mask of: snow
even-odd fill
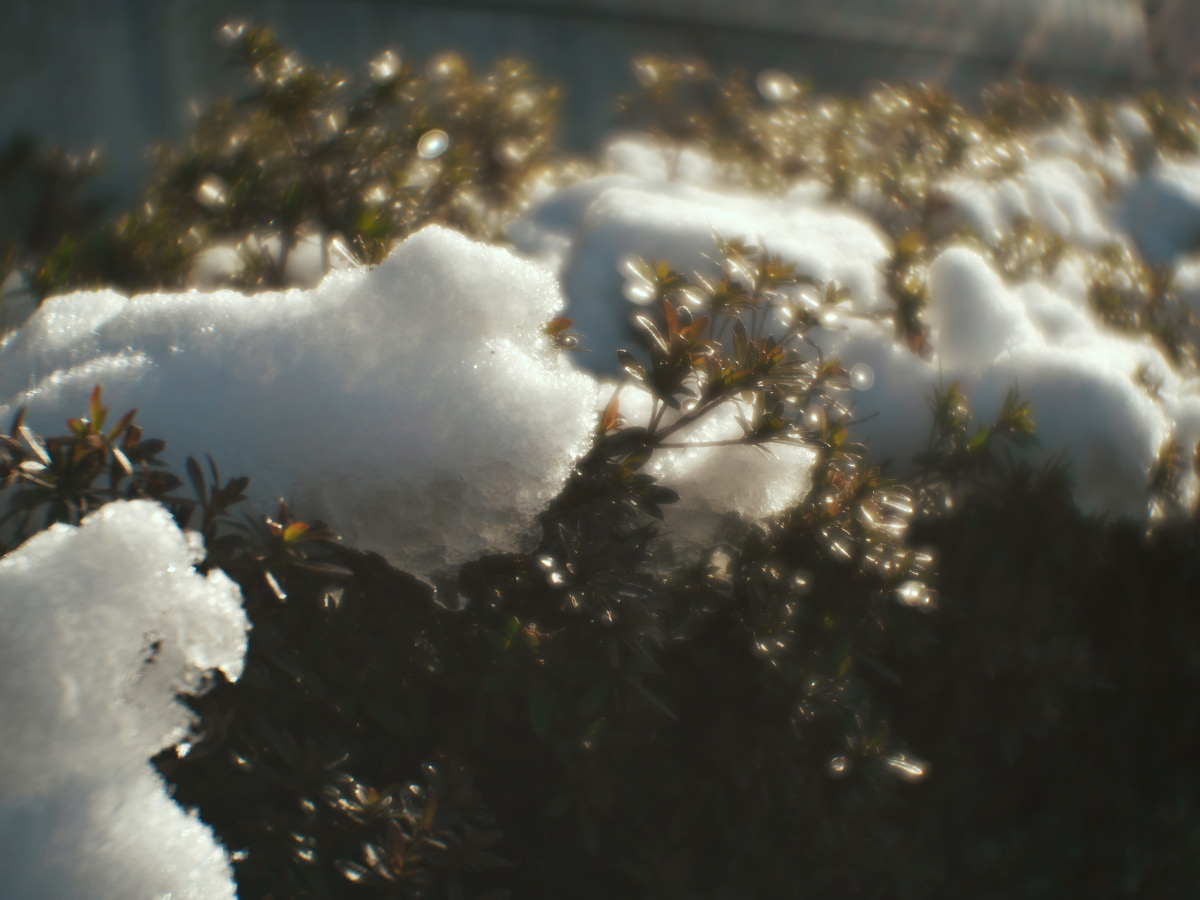
[[[800,445],[772,443],[765,450],[743,445],[701,446],[656,451],[644,471],[680,495],[679,502],[663,506],[662,538],[655,550],[655,566],[666,572],[672,565],[694,563],[717,542],[724,519],[733,515],[756,523],[795,507],[809,494],[816,452]],[[719,407],[706,417],[672,435],[669,442],[698,445],[743,437],[737,414],[751,415],[747,405],[734,402]],[[620,393],[621,414],[631,423],[648,422],[652,405],[648,392],[629,388]],[[670,426],[679,416],[675,413],[664,418],[663,426]]]
[[[1063,452],[1075,484],[1075,502],[1085,512],[1144,517],[1147,510],[1146,485],[1160,449],[1175,430],[1176,420],[1190,416],[1196,397],[1156,348],[1143,341],[1112,333],[1046,284],[1033,282],[1007,287],[983,257],[967,247],[948,247],[930,264],[928,317],[934,354],[925,362],[897,344],[888,323],[852,319],[838,330],[824,330],[813,337],[826,353],[849,364],[866,363],[875,373],[874,385],[855,394],[854,417],[865,420],[854,429],[876,460],[891,460],[900,474],[912,470],[908,463],[924,448],[931,419],[926,399],[937,389],[959,381],[979,424],[994,422],[1008,391],[1015,387],[1032,406],[1040,446],[1026,453],[1032,463],[1043,463]],[[1141,368],[1163,382],[1158,399],[1137,381]],[[1195,503],[1197,485],[1192,477],[1185,485],[1189,503]]]
[[[596,384],[551,347],[539,331],[562,305],[557,285],[550,273],[503,250],[471,242],[454,232],[430,227],[407,239],[384,263],[369,271],[333,271],[315,289],[245,295],[230,291],[149,294],[127,298],[110,291],[78,293],[50,299],[17,334],[0,343],[0,419],[28,403],[28,423],[41,433],[59,433],[66,417],[79,414],[93,385],[100,383],[114,412],[135,406],[146,434],[168,442],[162,458],[180,473],[186,457],[212,453],[225,477],[249,475],[249,511],[270,512],[282,496],[300,518],[322,518],[354,547],[381,553],[399,567],[425,579],[486,552],[515,551],[532,537],[538,512],[559,492],[575,459],[587,448],[595,424]]]
[[[1031,161],[1019,175],[999,181],[990,181],[961,176],[946,179],[938,183],[937,190],[950,204],[949,210],[938,224],[938,232],[947,235],[959,227],[968,227],[990,245],[996,245],[1022,220],[1031,221],[1050,232],[1066,238],[1090,250],[1120,238],[1107,222],[1101,201],[1103,186],[1100,176],[1071,159],[1043,158]]]
[[[619,264],[631,257],[667,262],[678,271],[717,274],[715,234],[727,239],[741,236],[796,265],[797,273],[848,287],[857,309],[869,311],[887,304],[880,267],[891,254],[884,234],[862,215],[822,204],[762,198],[743,193],[721,192],[657,180],[636,181],[631,176],[605,175],[570,187],[544,200],[508,231],[517,248],[551,266],[559,273],[568,302],[567,312],[591,353],[582,363],[606,375],[617,372],[615,350],[631,346],[630,319],[640,310],[623,296],[624,277]]]
[[[604,375],[616,371],[614,350],[635,342],[629,319],[638,311],[625,282],[630,259],[664,260],[681,272],[714,273],[715,235],[745,238],[794,263],[800,273],[848,286],[853,300],[849,315],[812,335],[824,353],[872,374],[854,395],[855,432],[876,462],[889,461],[898,474],[911,473],[913,457],[925,448],[931,422],[928,401],[939,385],[960,382],[981,425],[992,422],[1010,388],[1032,403],[1040,443],[1026,458],[1043,464],[1063,453],[1075,482],[1075,501],[1085,512],[1145,517],[1148,478],[1167,439],[1180,440],[1189,459],[1200,433],[1197,386],[1175,370],[1148,339],[1120,334],[1105,327],[1089,308],[1087,254],[1109,244],[1135,243],[1153,258],[1175,258],[1200,236],[1200,166],[1155,160],[1146,147],[1148,127],[1137,109],[1120,108],[1114,141],[1092,142],[1077,116],[1015,148],[1022,167],[1006,178],[960,175],[935,185],[949,203],[937,230],[944,235],[965,224],[993,246],[1026,219],[1075,246],[1044,279],[1007,284],[990,261],[966,247],[948,245],[928,268],[932,356],[924,361],[896,342],[881,272],[893,250],[885,234],[859,211],[829,204],[819,186],[805,181],[771,199],[721,186],[718,170],[698,155],[625,137],[609,147],[607,160],[612,171],[547,194],[508,231],[516,247],[559,272],[576,327],[593,353],[584,363]],[[758,461],[762,468],[727,465],[694,450],[658,461],[657,474],[708,513],[668,515],[667,530],[685,545],[712,537],[712,516],[737,511],[754,520],[774,504],[753,500],[758,479],[797,478],[777,496],[782,504],[803,496],[803,461]],[[1185,300],[1200,307],[1200,275],[1184,264],[1177,280]],[[717,468],[745,474],[726,496],[705,486]],[[1190,467],[1185,465],[1184,499],[1194,506],[1200,491]],[[1161,383],[1155,395],[1141,383],[1141,369]]]
[[[192,718],[175,694],[201,691],[212,668],[235,680],[241,673],[248,628],[237,586],[219,570],[202,577],[192,566],[204,555],[198,536],[181,533],[165,508],[147,501],[113,502],[84,519],[79,528],[60,525],[39,533],[0,560],[0,715],[6,726],[0,751],[0,878],[6,897],[93,900],[232,900],[235,893],[229,861],[208,827],[173,802],[148,758],[186,736]]]
[[[1157,263],[1175,262],[1180,256],[1200,246],[1200,163],[1164,162],[1144,173],[1125,193],[1116,211],[1117,218],[1148,262]]]

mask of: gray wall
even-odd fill
[[[821,88],[852,90],[872,78],[933,80],[965,92],[1010,73],[1015,66],[1078,88],[1105,90],[1127,85],[1147,72],[1143,18],[1135,0],[429,0],[17,0],[0,0],[0,142],[21,130],[78,150],[99,143],[110,161],[108,184],[128,195],[146,173],[144,150],[150,143],[184,134],[194,103],[239,88],[212,37],[221,23],[234,16],[269,25],[307,60],[359,71],[371,56],[390,45],[421,59],[441,49],[458,49],[480,66],[503,54],[529,58],[540,73],[568,88],[564,144],[585,148],[612,124],[612,101],[629,83],[628,57],[645,51],[697,56],[753,70],[773,66],[808,73]]]

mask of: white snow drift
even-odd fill
[[[23,900],[231,900],[236,895],[229,860],[207,826],[173,802],[148,758],[186,735],[191,716],[175,693],[200,691],[210,670],[218,669],[234,680],[241,674],[248,627],[237,586],[219,570],[202,577],[192,567],[204,554],[197,536],[182,534],[164,508],[147,501],[111,503],[85,519],[78,529],[61,524],[38,534],[0,560],[0,715],[5,735],[0,744],[0,883],[5,897]]]
[[[575,371],[539,332],[561,305],[557,285],[549,273],[504,251],[431,227],[406,240],[386,262],[369,271],[332,272],[316,289],[245,295],[229,291],[124,297],[113,292],[76,293],[52,299],[0,347],[0,418],[28,403],[30,425],[44,433],[59,433],[67,416],[81,414],[91,387],[100,382],[115,413],[134,406],[146,434],[168,441],[164,459],[179,471],[186,456],[212,453],[225,476],[249,475],[249,509],[269,513],[280,496],[302,517],[322,517],[354,547],[380,552],[404,570],[426,577],[486,552],[515,550],[530,533],[537,515],[561,488],[575,458],[587,448],[595,421],[596,390],[592,379]]]

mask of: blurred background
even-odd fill
[[[48,0],[3,0],[5,28],[0,33],[0,143],[21,132],[77,152],[98,145],[108,162],[100,186],[129,199],[148,173],[147,145],[181,137],[207,99],[241,89],[213,35],[231,17],[269,26],[307,61],[356,71],[383,49],[392,48],[417,61],[443,50],[459,50],[474,66],[485,67],[498,57],[515,56],[531,62],[539,76],[566,89],[560,146],[577,150],[589,149],[615,123],[614,100],[632,85],[630,57],[647,52],[702,59],[718,67],[779,68],[807,76],[819,90],[853,91],[875,80],[919,80],[943,85],[966,100],[981,86],[1018,73],[1085,92],[1116,92],[1184,74],[1191,44],[1180,17],[1195,16],[1178,0],[1120,0],[683,0]]]

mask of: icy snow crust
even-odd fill
[[[123,297],[111,292],[78,293],[52,299],[0,349],[0,417],[28,403],[30,425],[44,433],[59,433],[67,416],[78,415],[92,386],[100,382],[113,409],[135,407],[146,434],[167,440],[165,460],[179,472],[187,455],[213,454],[224,476],[249,475],[249,508],[268,513],[282,496],[301,517],[324,518],[351,546],[380,553],[404,570],[426,578],[486,552],[515,551],[530,534],[537,515],[560,490],[575,459],[587,448],[594,425],[596,385],[551,349],[539,331],[562,305],[557,286],[550,273],[501,249],[477,244],[451,231],[429,227],[401,244],[385,262],[369,271],[332,271],[316,289],[246,295],[228,291]]]
[[[1149,341],[1106,329],[1088,307],[1086,272],[1079,258],[1068,253],[1049,278],[1017,285],[1005,284],[989,262],[971,248],[950,245],[933,261],[928,273],[933,356],[925,361],[896,342],[880,271],[892,253],[890,241],[864,212],[824,204],[824,191],[803,182],[778,199],[722,187],[718,166],[693,149],[662,149],[643,139],[622,138],[606,154],[612,172],[550,193],[509,230],[518,248],[560,271],[572,315],[601,372],[609,372],[615,349],[634,344],[627,324],[635,306],[622,299],[621,263],[628,254],[667,262],[681,272],[713,272],[717,235],[747,239],[797,264],[799,273],[848,286],[854,299],[838,323],[810,334],[826,356],[871,368],[874,383],[855,394],[856,438],[865,441],[874,462],[890,461],[902,475],[927,442],[931,420],[928,401],[937,387],[960,381],[979,423],[993,422],[1010,388],[1032,403],[1039,444],[1028,456],[1039,463],[1062,453],[1071,467],[1077,505],[1086,512],[1146,516],[1147,482],[1164,443],[1174,437],[1189,454],[1200,439],[1200,395]],[[1076,121],[1028,141],[1029,158],[1019,173],[1000,181],[958,177],[935,186],[948,205],[935,226],[945,235],[964,225],[993,245],[1025,219],[1088,250],[1109,242],[1135,242],[1148,258],[1173,260],[1200,237],[1200,166],[1174,163],[1136,169],[1147,153],[1148,127],[1138,111],[1127,107],[1116,118],[1124,140],[1099,148]],[[677,459],[661,463],[663,481],[700,489],[696,502],[754,516],[774,503],[756,504],[748,484],[731,496],[705,495],[703,480]],[[1180,294],[1200,309],[1200,268],[1180,267]],[[1199,491],[1190,465],[1184,465],[1184,500],[1194,507]],[[786,465],[765,468],[752,477],[796,477]],[[782,496],[803,497],[799,482]],[[1153,395],[1142,379],[1160,383]],[[869,212],[871,197],[858,198]]]
[[[204,554],[197,537],[180,532],[166,509],[146,501],[111,503],[85,519],[79,529],[61,524],[38,534],[0,560],[0,719],[5,725],[0,750],[0,880],[5,898],[60,900],[233,900],[235,892],[229,860],[208,827],[170,798],[148,758],[186,735],[191,716],[175,694],[200,690],[210,669],[218,669],[234,680],[241,674],[248,627],[237,586],[219,570],[202,577],[192,567]]]

